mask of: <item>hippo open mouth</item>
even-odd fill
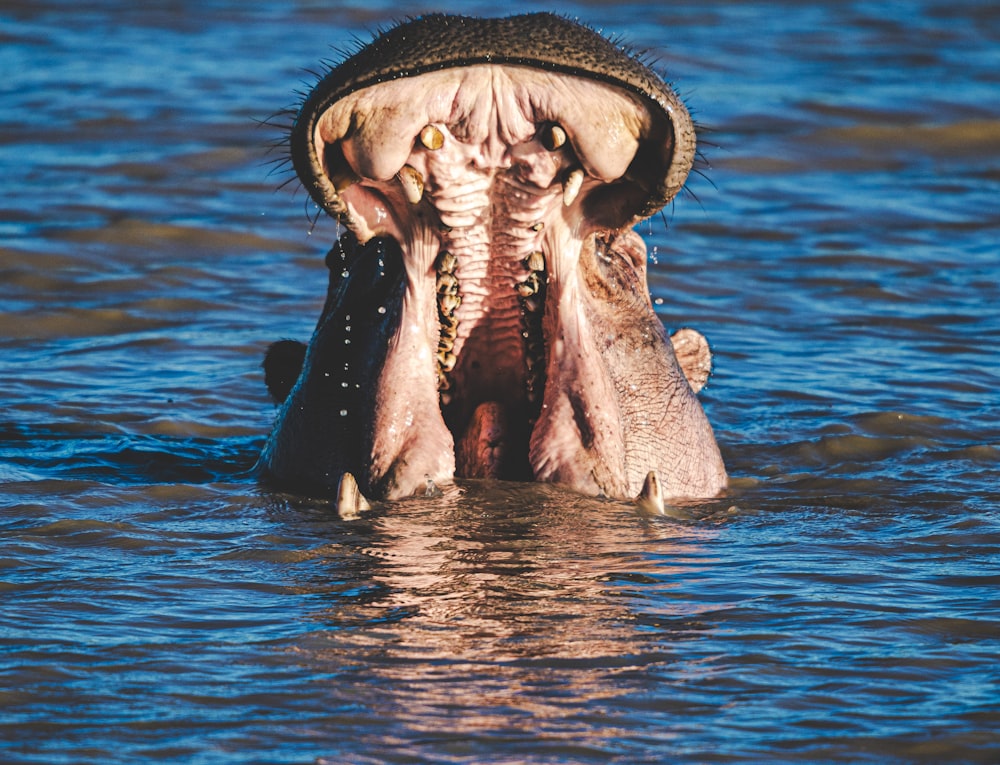
[[[339,220],[345,231],[328,257],[331,275],[327,304],[307,351],[289,366],[288,382],[275,396],[284,403],[260,464],[272,481],[301,490],[333,492],[348,472],[369,496],[400,498],[459,476],[552,481],[595,495],[633,497],[653,470],[669,496],[715,496],[727,478],[709,425],[650,304],[645,277],[646,248],[630,226],[660,210],[681,189],[694,160],[696,136],[687,111],[669,87],[643,64],[592,30],[547,13],[497,19],[433,15],[397,26],[330,71],[306,97],[289,136],[294,168],[316,202]],[[683,338],[692,354],[687,375],[699,389],[710,364],[707,345],[694,332]],[[271,384],[279,376],[286,347],[273,350],[266,365]]]

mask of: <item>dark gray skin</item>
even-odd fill
[[[310,91],[289,136],[293,165],[312,198],[347,229],[328,257],[331,276],[326,306],[307,349],[288,341],[272,347],[265,364],[268,386],[281,408],[259,465],[266,479],[282,488],[332,495],[358,487],[367,497],[396,499],[449,483],[456,477],[550,481],[589,494],[613,497],[713,497],[724,490],[728,479],[713,434],[695,394],[707,378],[711,356],[702,336],[685,329],[670,342],[652,308],[646,284],[646,249],[631,227],[667,204],[681,188],[694,161],[694,129],[685,107],[663,80],[626,52],[584,27],[546,13],[500,19],[430,16],[395,27],[333,69]]]

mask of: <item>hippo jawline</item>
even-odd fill
[[[667,476],[667,494],[714,496],[726,482],[711,430],[650,305],[645,279],[645,246],[629,226],[658,210],[680,189],[694,159],[693,126],[682,104],[661,80],[598,34],[552,15],[540,14],[502,19],[429,16],[391,30],[329,73],[308,96],[292,130],[293,165],[313,197],[347,229],[329,257],[331,284],[327,305],[261,461],[266,473],[283,484],[333,492],[344,472],[356,476],[368,496],[400,498],[456,476],[555,481],[595,495],[634,496],[650,469]],[[651,395],[630,394],[652,377]],[[668,413],[675,426],[662,432]]]

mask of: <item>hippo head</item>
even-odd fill
[[[328,72],[307,95],[289,134],[293,167],[315,202],[341,223],[342,235],[327,258],[331,278],[325,308],[308,348],[285,342],[272,347],[265,365],[269,386],[282,408],[259,465],[269,481],[294,490],[334,494],[348,473],[370,497],[396,499],[460,477],[552,481],[592,495],[635,497],[652,470],[665,496],[708,497],[724,489],[727,477],[711,429],[695,396],[711,367],[707,344],[692,330],[668,340],[649,300],[645,245],[630,227],[660,210],[681,190],[695,157],[695,133],[687,110],[665,82],[630,54],[588,28],[547,13],[499,19],[431,15],[394,27]]]

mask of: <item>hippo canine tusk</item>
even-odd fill
[[[658,514],[663,514],[665,510],[661,484],[655,471],[649,471],[646,477],[641,490],[635,501],[641,509]]]
[[[567,137],[565,130],[560,125],[552,124],[543,130],[540,137],[541,142],[545,149],[551,152],[556,151],[566,143]]]
[[[337,493],[337,512],[343,520],[356,520],[361,513],[371,509],[371,505],[362,494],[355,478],[351,473],[345,472],[339,481]]]
[[[415,205],[422,199],[424,191],[424,178],[416,169],[409,165],[404,165],[400,170],[398,174],[405,196],[410,203]]]
[[[581,189],[584,178],[584,170],[577,168],[569,174],[564,184],[563,191],[563,200],[564,206],[570,206],[576,199]]]
[[[433,125],[428,124],[420,132],[419,137],[421,144],[430,151],[437,151],[444,145],[444,136],[440,129]]]

